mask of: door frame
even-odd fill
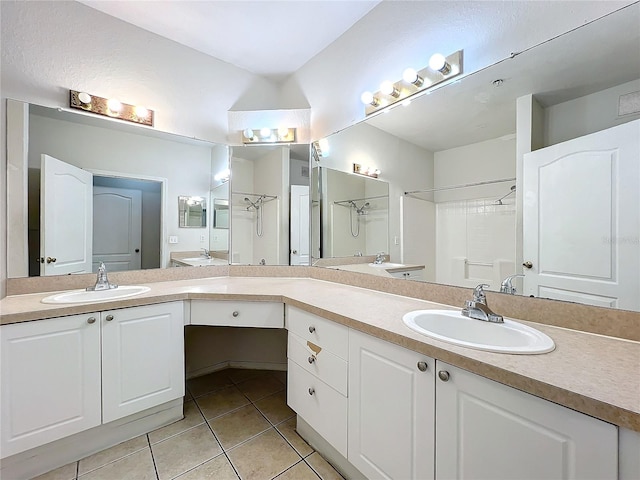
[[[165,219],[167,212],[168,184],[168,178],[138,174],[95,169],[86,169],[95,176],[99,176],[135,180],[144,180],[157,182],[161,184],[161,202],[160,223],[161,227],[160,236],[160,268],[165,268],[169,266],[168,259],[164,257],[168,254],[165,244],[166,233],[167,227]]]

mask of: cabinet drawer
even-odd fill
[[[424,274],[423,276],[424,269],[419,270],[397,271],[389,272],[393,277],[398,278],[413,280],[424,280]]]
[[[305,370],[314,375],[335,389],[343,395],[347,397],[347,375],[348,365],[346,361],[329,351],[308,341],[304,340],[300,337],[289,331],[288,336],[288,358],[296,363]]]
[[[273,328],[284,328],[284,308],[282,303],[272,302],[214,301],[202,300],[191,300],[191,325],[227,326]]]
[[[287,306],[286,328],[290,331],[302,338],[305,342],[309,341],[335,354],[339,357],[346,360],[348,359],[348,328],[344,326],[299,309],[295,307]]]
[[[289,359],[288,369],[287,401],[290,407],[346,458],[347,454],[347,398],[303,369],[294,362]]]

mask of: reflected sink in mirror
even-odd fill
[[[114,289],[94,291],[78,290],[55,294],[44,298],[41,302],[47,304],[63,304],[86,303],[109,301],[125,298],[148,292],[151,287],[141,286],[120,286]]]
[[[395,268],[404,267],[405,265],[403,264],[387,262],[386,262],[379,264],[371,263],[367,264],[372,267],[389,269],[390,268]]]
[[[177,259],[177,261],[195,266],[221,265],[228,265],[228,261],[223,259],[212,257],[213,258],[197,257],[189,257],[191,258]]]
[[[511,320],[504,319],[504,323],[495,323],[472,319],[462,315],[459,310],[420,310],[407,313],[403,317],[403,321],[408,327],[417,332],[435,339],[470,348],[499,353],[522,354],[539,354],[551,352],[555,349],[555,344],[549,336],[533,328]]]

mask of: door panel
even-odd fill
[[[291,185],[291,207],[290,246],[291,250],[290,259],[290,265],[309,265],[309,251],[310,247],[309,226],[309,205],[310,199],[308,186]]]

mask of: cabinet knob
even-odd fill
[[[418,369],[422,372],[423,372],[427,371],[428,367],[427,363],[423,361],[419,361],[417,364]]]
[[[89,324],[92,324],[96,322],[96,318],[94,317],[89,317],[87,320],[88,325]]]
[[[309,387],[308,391],[309,395],[314,395],[315,391],[313,387]]]
[[[446,382],[449,380],[450,376],[449,372],[441,370],[438,373],[439,378],[443,381]]]
[[[112,321],[114,318],[114,316],[110,314],[111,315],[107,315],[106,317],[106,321]]]
[[[525,268],[530,269],[534,266],[533,265],[532,262],[528,261],[526,261],[522,264]]]
[[[46,262],[49,263],[47,264],[54,263],[58,260],[54,257],[47,257]]]
[[[237,311],[233,311],[232,315],[233,317],[237,317],[239,316],[239,312]]]
[[[314,355],[312,355],[308,357],[308,360],[309,364],[313,364],[315,362],[316,358]]]
[[[315,328],[314,326],[309,326],[308,330],[309,330],[310,333],[314,333],[316,329]]]

